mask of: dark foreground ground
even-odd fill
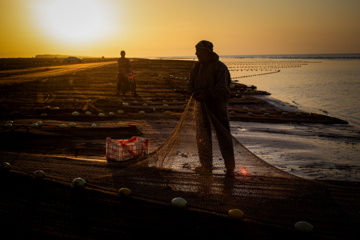
[[[197,239],[271,239],[279,238],[284,239],[321,239],[322,237],[313,233],[303,233],[292,230],[261,224],[247,220],[230,219],[227,215],[220,215],[188,208],[184,209],[174,208],[170,204],[154,202],[136,197],[125,197],[112,193],[108,193],[88,187],[84,189],[77,189],[68,184],[60,183],[43,179],[37,179],[26,174],[11,172],[2,172],[0,176],[1,189],[0,202],[0,219],[2,239],[30,238],[37,239],[141,239],[145,238],[170,239],[188,238]]]

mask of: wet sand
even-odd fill
[[[98,174],[101,169],[96,167],[96,161],[105,162],[105,137],[128,138],[135,136],[144,136],[150,139],[150,151],[154,150],[166,140],[181,114],[188,100],[186,93],[186,80],[193,63],[187,61],[134,59],[132,63],[137,85],[137,98],[128,93],[124,96],[116,96],[116,64],[108,64],[94,68],[53,76],[45,76],[40,74],[29,79],[22,76],[20,72],[0,77],[4,80],[11,77],[14,84],[1,85],[0,94],[1,140],[1,161],[11,162],[13,169],[10,173],[1,172],[3,189],[7,193],[2,195],[2,220],[8,230],[19,235],[34,235],[44,239],[50,236],[54,238],[69,239],[81,236],[87,239],[94,239],[98,236],[114,237],[123,236],[127,239],[145,232],[154,235],[164,236],[168,234],[203,236],[224,236],[231,239],[242,235],[245,239],[264,238],[279,236],[304,237],[292,230],[258,224],[250,221],[238,222],[231,221],[227,217],[195,211],[179,211],[165,204],[152,203],[142,199],[128,201],[98,189],[88,189],[78,192],[71,188],[68,183],[59,183],[52,181],[38,181],[28,176],[37,167],[35,159],[39,161],[54,157],[72,160],[69,170],[77,174],[82,171],[82,167],[90,161],[94,160],[94,172],[89,174]],[[269,94],[239,84],[232,87],[231,114],[231,121],[264,122],[305,122],[329,124],[335,123],[346,124],[342,120],[317,114],[293,111],[284,111],[255,96]],[[88,213],[82,204],[93,210]],[[4,126],[9,120],[13,121],[12,125]],[[40,194],[41,198],[36,194],[31,194],[32,190]],[[76,127],[69,127],[72,122],[76,123]],[[107,176],[108,172],[104,170],[103,177]],[[32,125],[41,121],[42,125]],[[20,209],[13,214],[14,209]],[[66,124],[64,128],[59,124]],[[124,206],[123,201],[128,205]]]

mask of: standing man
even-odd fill
[[[130,60],[125,57],[125,53],[126,54],[124,50],[122,50],[120,54],[121,56],[122,57],[118,59],[118,77],[117,90],[117,94],[118,96],[120,91],[126,92],[127,89],[124,88],[128,87],[124,85],[126,85],[126,81],[128,81],[129,73],[131,70]]]
[[[212,173],[212,143],[211,124],[214,127],[217,137],[222,155],[224,159],[226,170],[226,175],[230,176],[234,176],[235,163],[232,138],[230,133],[230,129],[228,108],[230,96],[230,86],[231,80],[229,71],[226,65],[219,60],[219,56],[213,51],[213,43],[203,40],[196,45],[196,54],[199,60],[194,66],[191,72],[188,84],[189,92],[196,101],[195,105],[196,117],[196,136],[201,167],[196,169],[206,173]]]
[[[130,60],[125,57],[126,54],[124,50],[123,50],[120,52],[121,58],[118,59],[118,66],[119,72],[125,72],[125,73],[129,72],[131,67],[130,62]]]

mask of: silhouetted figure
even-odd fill
[[[125,51],[121,51],[121,58],[118,59],[118,77],[117,90],[117,94],[118,96],[121,91],[124,95],[128,90],[133,91],[134,96],[136,96],[136,84],[135,79],[131,70],[131,67],[130,60],[125,57],[126,54]]]
[[[196,134],[198,147],[198,151],[201,165],[200,171],[212,172],[212,142],[211,123],[214,126],[218,140],[221,153],[224,159],[227,175],[232,176],[234,175],[235,164],[232,138],[230,133],[229,114],[228,108],[230,96],[230,86],[231,80],[229,71],[226,65],[219,60],[219,56],[213,51],[213,43],[203,40],[196,45],[196,54],[199,60],[194,66],[191,72],[188,84],[189,92],[197,102],[195,106],[197,130]]]

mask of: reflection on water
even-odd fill
[[[300,110],[319,113],[342,119],[348,121],[350,125],[295,124],[265,124],[232,122],[232,134],[251,151],[261,158],[285,171],[307,178],[349,180],[360,181],[360,99],[358,93],[360,86],[360,59],[303,59],[235,58],[223,58],[222,60],[229,68],[233,82],[257,86],[258,89],[272,93],[271,97],[262,97],[282,108],[295,111]]]
[[[256,155],[271,164],[287,172],[300,176],[313,179],[342,180],[360,181],[360,163],[359,159],[360,153],[360,133],[354,127],[347,125],[300,124],[275,124],[257,123],[231,122],[231,130],[234,137]]]
[[[302,109],[309,111],[315,111],[335,117],[343,119],[360,128],[360,99],[358,93],[360,86],[360,59],[348,60],[299,60],[283,60],[279,59],[275,60],[268,60],[260,59],[256,60],[252,59],[252,61],[267,65],[269,70],[274,71],[277,69],[282,70],[277,73],[240,78],[239,83],[257,86],[259,90],[267,91],[271,93],[272,97],[295,105]],[[230,72],[233,79],[243,75],[244,71],[236,71],[234,66],[242,66],[241,69],[249,69],[250,65],[238,65],[242,62],[248,62],[244,59],[234,59],[230,60],[226,59],[225,63],[231,67]],[[245,71],[245,75],[253,75],[253,71]],[[284,62],[282,66],[280,63],[275,64],[271,62]],[[297,62],[303,63],[296,65]]]

